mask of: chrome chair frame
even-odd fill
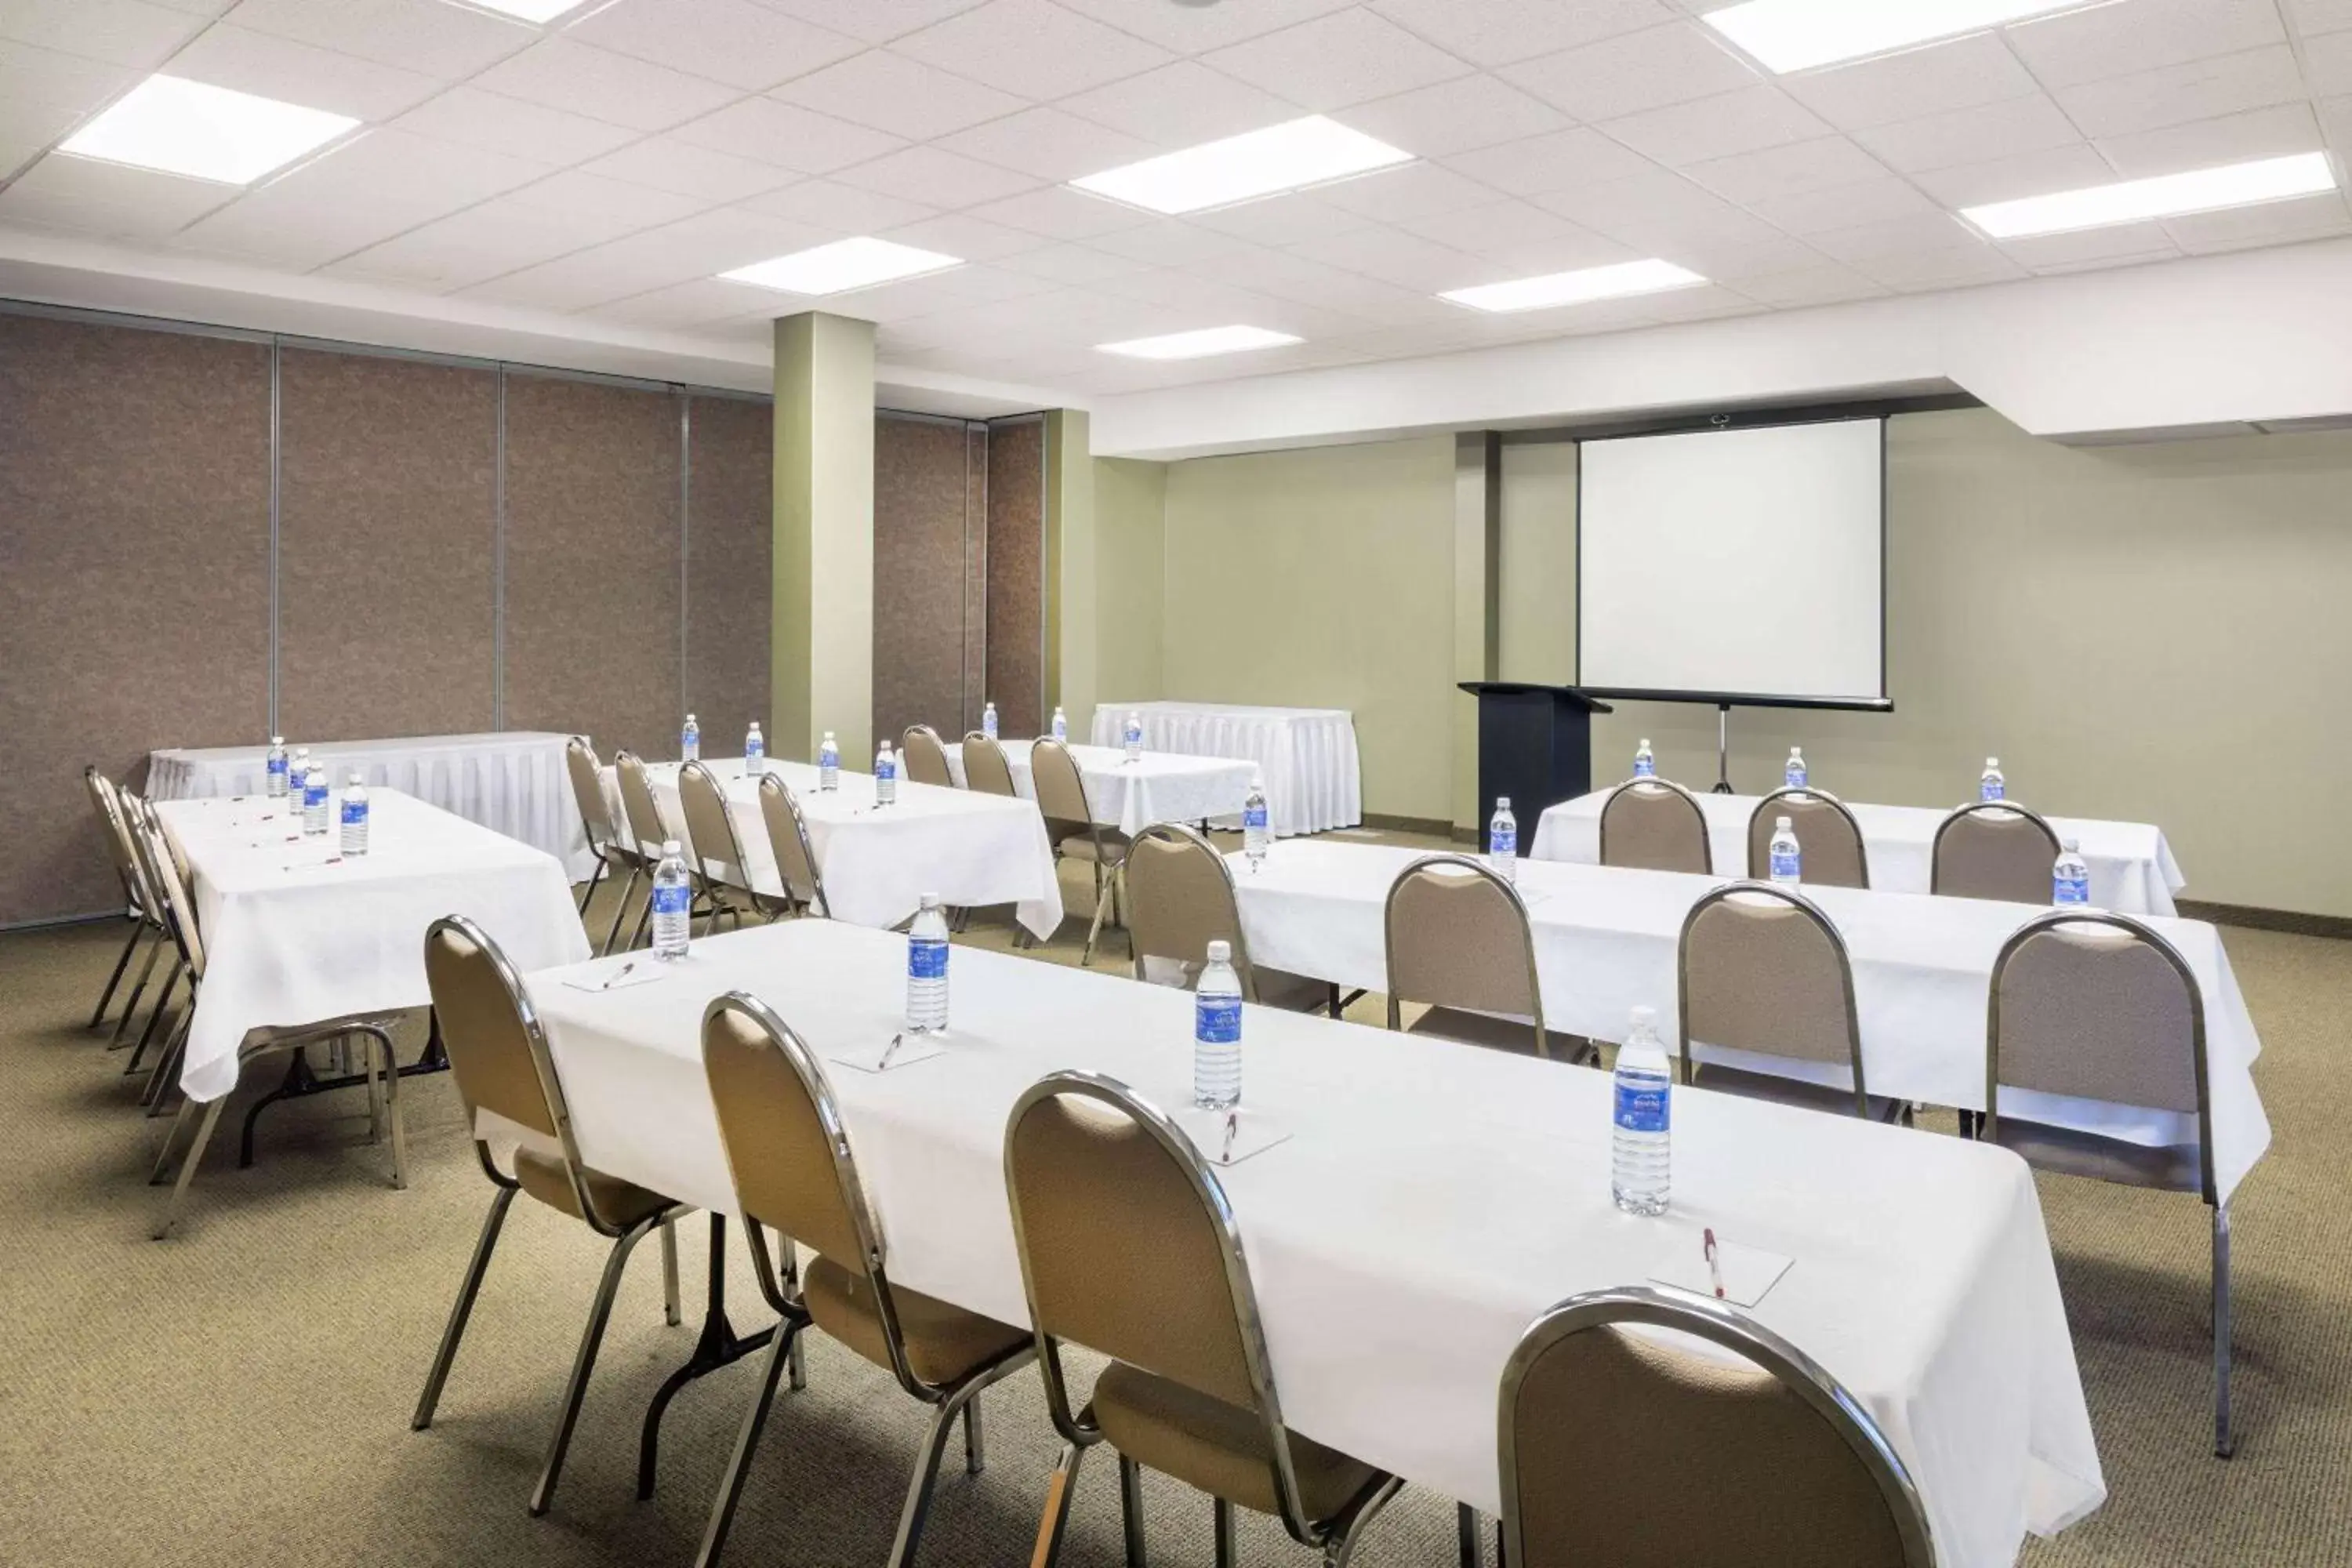
[[[1149,840],[1177,841],[1206,858],[1215,867],[1223,879],[1233,919],[1230,923],[1232,959],[1246,1003],[1259,1002],[1255,966],[1248,955],[1246,938],[1239,917],[1237,888],[1227,862],[1204,834],[1186,824],[1166,822],[1151,824],[1135,836],[1129,846],[1130,858],[1136,847]],[[1144,982],[1147,958],[1165,954],[1148,954],[1134,948],[1131,926],[1135,910],[1131,887],[1126,893],[1130,931],[1130,977]],[[1333,983],[1324,1005],[1330,1017],[1340,1016],[1340,988]]]
[[[919,723],[907,727],[901,733],[899,749],[901,777],[904,782],[927,784],[938,787],[955,787],[952,771],[948,764],[944,742],[936,730],[928,724]],[[919,736],[929,750],[922,765],[929,767],[935,762],[940,775],[936,780],[913,778],[913,765],[908,759],[913,749],[909,743]]]
[[[1118,862],[1107,861],[1102,823],[1097,820],[1084,772],[1066,743],[1045,737],[1032,742],[1033,790],[1034,794],[1038,755],[1049,750],[1059,754],[1070,769],[1087,814],[1083,824],[1067,824],[1078,828],[1092,843],[1096,897],[1093,919],[1082,952],[1081,967],[1089,966],[1108,913],[1116,918],[1119,896],[1118,873],[1123,869],[1124,853]],[[1064,858],[1063,840],[1077,833],[1065,834],[1055,830],[1055,819],[1048,818],[1046,823],[1056,868]]]
[[[157,952],[170,952],[163,986],[157,993],[146,1023],[131,1045],[123,1076],[136,1075],[151,1044],[160,1042],[159,1057],[150,1068],[142,1100],[153,1115],[160,1110],[167,1064],[180,1047],[184,1016],[174,1016],[173,1025],[158,1037],[179,984],[187,975],[186,945],[181,939],[158,862],[166,859],[178,862],[152,803],[139,796],[117,793],[114,800],[121,813],[124,836],[140,879],[150,891],[163,935],[118,1022],[109,1049],[121,1048]]]
[[[581,895],[580,908],[583,920],[597,886],[611,873],[617,876],[618,868],[625,865],[629,871],[606,936],[598,952],[610,952],[629,900],[646,868],[633,834],[623,837],[624,824],[613,823],[608,800],[604,806],[604,826],[601,835],[595,819],[589,812],[584,793],[593,788],[603,801],[602,763],[587,737],[574,734],[566,743],[566,763],[576,805],[580,808],[585,837],[597,864]]]
[[[769,897],[751,888],[741,838],[734,822],[723,784],[707,764],[698,760],[682,763],[679,777],[681,814],[688,817],[688,837],[684,844],[690,871],[709,906],[705,915],[705,935],[714,934],[720,916],[728,916],[735,929],[740,929],[744,911],[729,894],[740,891],[751,911],[772,921],[782,912]],[[696,779],[698,787],[708,787],[716,803],[719,820],[723,825],[727,853],[740,880],[729,881],[715,871],[709,853],[691,831],[691,815],[685,804],[689,774]]]
[[[998,795],[1010,798],[1020,798],[1001,742],[976,729],[966,733],[962,740],[965,771],[965,787],[982,794]],[[1004,788],[1001,791],[992,787],[993,781],[987,784],[975,783],[976,775],[972,762],[976,750],[982,747],[993,748],[1003,774]]]
[[[1506,1366],[1498,1397],[1497,1437],[1502,1503],[1503,1560],[1517,1566],[1530,1563],[1523,1534],[1515,1408],[1528,1373],[1545,1352],[1571,1334],[1622,1323],[1647,1325],[1682,1332],[1729,1350],[1773,1376],[1822,1417],[1843,1437],[1875,1484],[1892,1516],[1908,1568],[1933,1568],[1937,1561],[1929,1521],[1910,1473],[1878,1425],[1845,1388],[1801,1349],[1733,1306],[1671,1287],[1639,1286],[1604,1289],[1571,1296],[1544,1311],[1528,1327]]]
[[[1040,1320],[1013,1161],[1013,1137],[1025,1114],[1042,1101],[1066,1094],[1105,1104],[1139,1125],[1183,1171],[1214,1228],[1237,1321],[1254,1401],[1265,1431],[1281,1522],[1294,1540],[1322,1551],[1326,1568],[1344,1568],[1370,1519],[1401,1489],[1400,1479],[1381,1471],[1329,1521],[1308,1521],[1280,1408],[1263,1322],[1235,1215],[1223,1188],[1187,1133],[1120,1079],[1090,1071],[1063,1070],[1049,1074],[1023,1093],[1008,1117],[1004,1157],[1006,1185],[1026,1302],[1033,1324]],[[1057,1339],[1041,1329],[1035,1332],[1037,1355],[1051,1419],[1065,1443],[1048,1492],[1032,1568],[1052,1568],[1058,1561],[1083,1454],[1104,1438],[1100,1427],[1073,1411]],[[1143,1528],[1139,1465],[1119,1456],[1121,1505],[1129,1563],[1142,1566]],[[1216,1498],[1213,1517],[1217,1568],[1232,1568],[1235,1561],[1234,1504]]]
[[[638,847],[641,862],[645,865],[648,885],[646,895],[625,948],[635,948],[646,931],[652,910],[651,879],[659,860],[661,845],[672,836],[667,823],[661,816],[657,799],[653,794],[644,762],[625,747],[615,752],[614,766],[616,784],[623,809],[622,829]],[[625,900],[615,914],[614,931],[625,911]],[[640,812],[650,815],[650,821],[640,820]],[[613,950],[609,938],[604,951]],[[646,837],[649,826],[653,837]],[[680,836],[682,848],[687,841]]]
[[[1765,881],[1745,879],[1712,889],[1693,903],[1678,933],[1676,957],[1678,1062],[1682,1083],[1695,1083],[1698,1066],[1693,1058],[1689,1023],[1689,958],[1691,935],[1706,910],[1740,895],[1752,895],[1785,904],[1794,910],[1827,937],[1838,961],[1857,1116],[1871,1121],[1851,956],[1841,932],[1816,903],[1797,889]]]
[[[1517,914],[1522,939],[1522,951],[1535,1006],[1533,1023],[1538,1057],[1551,1060],[1550,1036],[1543,1020],[1540,977],[1534,952],[1531,921],[1525,902],[1515,885],[1481,862],[1464,853],[1440,852],[1418,858],[1402,869],[1391,882],[1383,902],[1384,984],[1387,988],[1387,1028],[1402,1032],[1402,1007],[1406,1000],[1395,992],[1393,977],[1396,971],[1396,943],[1393,909],[1400,887],[1420,873],[1436,867],[1465,869],[1504,891]]]
[[[1715,875],[1712,839],[1702,805],[1692,791],[1661,776],[1630,778],[1612,788],[1602,803],[1597,818],[1598,862],[1604,866],[1613,864],[1609,858],[1609,824],[1611,810],[1621,795],[1645,786],[1656,786],[1670,792],[1687,805],[1697,825],[1699,838],[1707,863],[1706,875]]]
[[[1851,809],[1838,796],[1814,786],[1782,787],[1761,797],[1750,815],[1746,835],[1748,877],[1762,879],[1769,869],[1757,865],[1756,823],[1779,814],[1768,811],[1775,802],[1790,798],[1823,801],[1842,817],[1853,835],[1863,889],[1870,888],[1868,842]]]
[[[803,913],[830,918],[829,903],[824,893],[822,874],[797,798],[777,774],[763,773],[756,787],[761,801],[762,823],[770,837],[772,855],[777,866],[780,884],[784,888],[786,900]],[[782,855],[774,854],[775,823],[769,806],[771,797],[781,803],[793,826],[800,848],[809,868],[812,880],[812,895],[804,900],[794,891]]]
[[[148,867],[145,849],[132,826],[132,810],[146,811],[149,803],[125,792],[93,768],[85,773],[113,842],[138,925],[90,1023],[93,1029],[102,1025],[106,1007],[141,938],[152,936],[152,942],[110,1038],[109,1051],[121,1048],[159,959],[168,952],[173,955],[163,991],[158,994],[155,1009],[124,1072],[134,1072],[182,973],[169,923],[169,911]]]
[[[2005,814],[2022,818],[2039,829],[2046,842],[2053,863],[2063,852],[2063,844],[2055,831],[2042,815],[2012,802],[1970,802],[1951,811],[1937,825],[1931,841],[1930,895],[1943,893],[1943,847],[1947,833],[1958,823],[1970,816]]]
[[[92,763],[84,768],[85,785],[99,814],[107,846],[124,894],[124,917],[132,928],[87,1026],[94,1031],[101,1025],[128,966],[143,939],[153,937],[160,942],[164,938],[160,924],[152,920],[142,895],[135,867],[121,830],[113,784]]]

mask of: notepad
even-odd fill
[[[1784,1255],[1724,1239],[1718,1235],[1717,1250],[1727,1300],[1742,1307],[1753,1307],[1771,1290],[1794,1261]],[[1702,1230],[1675,1226],[1649,1275],[1654,1281],[1677,1287],[1711,1299],[1715,1290],[1705,1255]]]
[[[895,1071],[946,1054],[946,1047],[940,1036],[909,1033],[902,1036],[894,1052],[887,1039],[871,1045],[827,1052],[826,1059],[862,1072],[874,1073]]]
[[[655,982],[665,977],[664,969],[655,961],[641,957],[627,963],[564,977],[562,984],[571,988],[593,994],[621,990]]]
[[[1173,1117],[1212,1166],[1226,1169],[1290,1139],[1294,1131],[1285,1121],[1244,1107],[1238,1110],[1230,1152],[1225,1146],[1226,1112],[1190,1107],[1175,1110]]]

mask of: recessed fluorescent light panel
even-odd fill
[[[821,296],[866,287],[961,266],[961,258],[870,237],[856,237],[756,263],[721,274],[721,279],[792,293]]]
[[[1527,310],[1679,289],[1707,282],[1701,275],[1661,259],[1645,260],[1552,274],[1447,291],[1440,298],[1486,311],[1500,313]]]
[[[354,129],[359,120],[160,73],[145,79],[59,146],[67,153],[231,184],[247,184]]]
[[[455,4],[491,11],[533,24],[542,24],[578,7],[584,0],[451,0]]]
[[[1704,14],[1702,19],[1775,73],[1784,73],[1897,50],[2064,10],[2080,9],[2105,0],[1749,0]]]
[[[1140,162],[1070,182],[1076,188],[1168,216],[1198,211],[1343,179],[1412,161],[1411,154],[1322,116],[1310,116]]]
[[[1154,360],[1179,360],[1295,344],[1303,341],[1295,335],[1244,325],[1230,325],[1098,345],[1101,352]]]
[[[2064,232],[2260,204],[2327,192],[2336,184],[2326,153],[2314,152],[1963,208],[1960,215],[1991,238],[2003,239]]]

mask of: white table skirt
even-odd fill
[[[1088,804],[1097,823],[1132,836],[1157,823],[1198,823],[1214,818],[1237,817],[1244,805],[1255,763],[1148,750],[1129,764],[1122,748],[1073,743],[1068,748],[1083,776]],[[1023,798],[1034,800],[1030,741],[1013,740],[1001,742],[1015,790]],[[946,746],[950,773],[959,787],[967,787],[961,742]]]
[[[1796,1260],[1756,1315],[1822,1363],[1879,1422],[1917,1480],[1946,1568],[2006,1568],[2028,1531],[2050,1534],[2098,1507],[2105,1491],[2036,1194],[2026,1167],[2004,1150],[1693,1090],[1675,1092],[1673,1211],[1657,1221],[1621,1215],[1609,1200],[1610,1081],[1600,1073],[1255,1007],[1245,1009],[1244,1115],[1265,1115],[1296,1135],[1220,1175],[1245,1243],[1286,1421],[1307,1436],[1491,1512],[1498,1506],[1494,1411],[1507,1358],[1531,1319],[1569,1294],[1644,1280],[1664,1256],[1697,1255],[1701,1226]],[[1002,1174],[1003,1128],[1017,1095],[1051,1069],[1079,1067],[1113,1075],[1171,1110],[1190,1097],[1192,997],[1172,990],[958,945],[950,961],[951,1023],[945,1055],[877,1076],[824,1061],[900,1284],[1017,1325],[1028,1321]],[[830,922],[800,921],[708,940],[656,983],[592,994],[543,973],[527,978],[563,1078],[583,1158],[595,1168],[714,1211],[736,1206],[699,1058],[700,1016],[711,996],[740,987],[769,999],[819,1054],[878,1045],[900,1026],[904,940]]]
[[[1096,746],[1121,747],[1125,717],[1130,710],[1139,713],[1148,748],[1154,751],[1248,761],[1260,768],[1267,793],[1271,826],[1278,837],[1309,834],[1359,825],[1362,818],[1360,758],[1351,714],[1343,710],[1299,709],[1153,701],[1099,704],[1094,713],[1090,739]]]
[[[215,1100],[236,1087],[238,1045],[256,1027],[300,1026],[352,1014],[424,1006],[431,1002],[423,963],[425,936],[432,921],[448,913],[478,921],[520,968],[578,962],[591,951],[563,868],[551,855],[395,791],[372,788],[370,848],[364,857],[341,858],[339,830],[321,837],[301,837],[298,821],[257,796],[163,801],[157,812],[189,861],[207,963],[181,1071],[182,1088],[194,1100]]]
[[[842,770],[838,791],[820,792],[818,769],[808,763],[770,759],[766,770],[779,776],[801,805],[832,917],[887,930],[916,914],[922,892],[936,892],[950,907],[1015,906],[1018,921],[1040,938],[1051,937],[1065,914],[1051,845],[1034,804],[899,780],[895,805],[877,808],[873,774]],[[772,895],[783,890],[756,792],[740,757],[705,760],[722,784],[753,889]],[[647,763],[648,779],[667,827],[683,843],[688,841],[678,788],[679,763]],[[615,821],[625,821],[614,771],[604,773]]]
[[[1991,964],[2002,942],[2040,908],[1993,901],[1805,887],[1845,939],[1853,966],[1866,1080],[1872,1093],[1971,1110],[1984,1110],[1986,1025]],[[1611,1041],[1622,1039],[1632,1006],[1652,1005],[1670,1050],[1678,1037],[1676,966],[1681,925],[1693,901],[1727,879],[1522,859],[1517,883],[1528,906],[1548,1029]],[[1276,845],[1260,871],[1230,856],[1252,962],[1369,991],[1386,991],[1383,900],[1393,878],[1423,852],[1385,846],[1325,841]],[[2271,1131],[2251,1072],[2261,1044],[2216,928],[2201,921],[2147,917],[2188,961],[2204,996],[2217,1183],[2224,1199],[2268,1147]],[[2002,1095],[2003,1112],[2154,1145],[2195,1142],[2196,1118],[2137,1107],[2009,1091]],[[1701,1051],[1737,1065],[1846,1084],[1843,1070],[1793,1071],[1785,1059]]]
[[[554,855],[576,882],[589,876],[594,865],[565,764],[566,733],[516,731],[467,735],[425,736],[309,744],[311,758],[328,768],[331,787],[339,793],[351,771],[359,771],[369,788],[389,787]],[[146,794],[156,800],[265,795],[267,745],[152,752]]]
[[[2076,839],[2090,868],[2092,903],[2127,914],[2175,914],[2174,894],[2186,883],[2161,829],[2147,824],[2049,817],[2061,840]],[[1847,803],[1864,834],[1871,886],[1875,890],[1924,894],[1929,890],[1934,834],[1948,812],[1930,808]],[[1556,805],[1542,813],[1529,852],[1536,858],[1597,864],[1599,813],[1610,791],[1601,790]],[[1746,876],[1748,824],[1761,797],[1695,793],[1706,815],[1715,872],[1727,877]]]

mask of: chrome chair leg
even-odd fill
[[[614,1242],[579,1345],[556,1430],[551,1442],[542,1472],[532,1492],[529,1510],[533,1517],[543,1516],[550,1506],[584,1396],[585,1386],[593,1368],[627,1260],[635,1245],[667,1216],[656,1215],[632,1226]]]
[[[639,878],[639,868],[633,864],[615,906],[614,916],[604,942],[598,951],[600,955],[606,955],[610,953],[618,936],[621,924],[626,914],[629,901],[635,892]]]
[[[167,1107],[184,1053],[193,1016],[193,1003],[178,1017],[163,1050],[151,1069],[142,1094],[142,1101],[151,1118],[161,1115]]]
[[[1107,903],[1116,885],[1105,879],[1098,862],[1096,872],[1097,894],[1096,906],[1092,922],[1082,954],[1082,967],[1090,966],[1092,955],[1105,923]]]
[[[220,1118],[227,1098],[224,1095],[205,1103],[198,1127],[187,1151],[182,1159],[177,1176],[152,1237],[158,1241],[164,1239],[174,1226],[191,1180]]]
[[[985,1468],[984,1439],[982,1420],[982,1403],[976,1394],[965,1405],[963,1415],[967,1474],[979,1476]]]
[[[1346,1568],[1369,1522],[1402,1489],[1402,1482],[1391,1477],[1324,1540],[1323,1553],[1326,1568]]]
[[[138,1038],[123,1070],[126,1077],[136,1073],[184,970],[183,963],[175,956],[168,972],[163,990],[157,995],[154,1007]],[[127,1025],[131,1020],[131,1014],[136,1010],[136,994],[121,1023]]]
[[[120,1046],[130,1025],[137,1012],[140,1001],[151,978],[156,963],[170,942],[159,929],[157,942],[151,947],[122,1013],[119,1017],[110,1041],[110,1049]],[[178,962],[175,954],[173,962],[175,969]]]
[[[1213,1498],[1213,1531],[1214,1545],[1213,1560],[1216,1568],[1237,1568],[1238,1555],[1234,1509],[1232,1503],[1222,1498]]]
[[[595,866],[581,894],[578,908],[580,913],[583,918],[595,890],[604,877],[608,868],[603,855],[599,853],[596,858]]]
[[[1460,1568],[1483,1568],[1476,1513],[1468,1504],[1457,1504],[1457,1534]]]
[[[1055,1568],[1066,1534],[1074,1493],[1085,1450],[1078,1444],[1066,1442],[1055,1470],[1049,1478],[1048,1490],[1030,1568]]]
[[[676,1327],[682,1323],[677,1246],[674,1217],[663,1221],[660,1231],[665,1300],[665,1320],[667,1326]]]
[[[2228,1460],[2235,1453],[2236,1438],[2231,1426],[2231,1342],[2230,1252],[2231,1229],[2227,1203],[2217,1205],[2212,1211],[2212,1312],[2216,1396],[2215,1410],[2215,1457]]]
[[[134,917],[132,929],[89,1021],[88,1027],[94,1030],[102,1023],[112,998],[137,947],[148,930],[143,921]]]
[[[368,1042],[370,1065],[380,1068],[383,1112],[390,1125],[393,1189],[400,1192],[407,1189],[404,1129],[399,1096],[401,1078],[396,1053],[388,1034],[373,1029],[360,1031]]]
[[[908,1568],[919,1548],[945,1449],[960,1415],[972,1407],[980,1391],[991,1379],[983,1374],[971,1380],[940,1404],[930,1425],[915,1473],[911,1479],[891,1552],[887,1560],[887,1568]]]
[[[509,1210],[520,1187],[500,1185],[494,1194],[418,1403],[412,1418],[412,1431],[428,1429]]]
[[[696,1568],[711,1568],[723,1550],[744,1486],[749,1465],[772,1409],[781,1373],[799,1352],[799,1334],[804,1324],[789,1319],[779,1325],[761,1364],[760,1384],[741,1426],[694,1563]]]
[[[1138,1462],[1121,1454],[1118,1461],[1126,1568],[1147,1568],[1147,1542],[1140,1468]]]

